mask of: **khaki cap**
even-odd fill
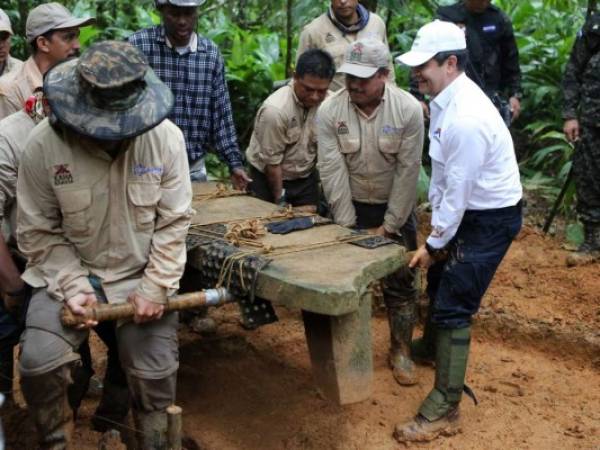
[[[345,73],[360,78],[370,78],[381,68],[389,67],[390,53],[387,45],[378,39],[368,38],[353,42],[347,49],[345,55],[344,62],[341,67],[336,71],[339,73]]]
[[[14,34],[12,29],[10,20],[6,13],[1,9],[0,10],[0,32],[7,32],[11,35],[13,35]]]
[[[43,4],[31,10],[27,18],[26,25],[26,39],[28,43],[32,42],[38,37],[49,31],[89,25],[95,23],[95,18],[90,17],[80,18],[74,17],[67,8],[60,4],[55,2]]]

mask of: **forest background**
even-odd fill
[[[522,115],[512,126],[524,187],[537,198],[551,203],[565,182],[570,169],[573,150],[562,134],[561,105],[561,79],[574,39],[584,20],[587,0],[494,0],[495,4],[508,14],[512,20],[519,48],[523,83]],[[272,92],[274,83],[287,78],[292,73],[300,31],[305,24],[322,13],[329,4],[329,0],[208,0],[200,9],[198,32],[213,40],[219,45],[227,66],[227,77],[241,149],[245,149],[251,134],[254,115],[261,102]],[[82,29],[81,40],[83,47],[103,39],[123,39],[136,30],[159,23],[160,18],[151,0],[62,0],[63,4],[79,16],[92,15],[97,18],[97,25]],[[419,27],[431,20],[438,5],[451,4],[453,0],[361,0],[369,9],[378,13],[386,21],[390,46],[394,56],[408,50]],[[13,39],[13,56],[25,59],[28,55],[28,48],[23,38],[27,12],[45,0],[0,0],[0,6],[10,16],[17,35]],[[567,219],[566,238],[575,244],[582,239],[581,226],[575,222],[574,203],[574,187],[571,182],[561,208],[562,215]],[[216,178],[225,177],[228,171],[213,154],[208,157],[209,172]],[[426,159],[419,181],[419,199],[426,202],[429,169]],[[397,83],[402,87],[407,87],[408,71],[402,67],[396,67]]]

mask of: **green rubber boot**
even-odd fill
[[[464,387],[470,341],[470,327],[458,329],[437,329],[436,372],[434,388],[424,400],[416,417],[408,423],[396,426],[394,436],[399,442],[428,442],[442,435],[447,437],[456,433],[459,416],[459,405]]]
[[[391,346],[389,356],[389,361],[394,378],[398,384],[405,386],[415,385],[417,382],[415,366],[411,358],[410,349],[410,345],[413,331],[416,320],[416,304],[412,302],[401,305],[387,308],[390,331],[390,336]]]

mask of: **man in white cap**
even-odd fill
[[[416,250],[416,221],[413,212],[416,201],[416,190],[424,135],[422,109],[414,97],[396,86],[386,82],[389,74],[390,53],[386,44],[376,39],[357,40],[348,47],[343,64],[337,72],[345,74],[346,88],[339,91],[323,103],[318,112],[318,166],[324,192],[336,223],[344,226],[375,230],[377,234],[397,240],[409,250]],[[383,291],[390,325],[391,345],[389,361],[398,384],[409,385],[416,383],[414,364],[410,359],[409,346],[416,317],[416,303],[417,293],[414,283],[414,273],[406,268],[384,279]]]
[[[306,25],[301,32],[297,57],[310,49],[319,49],[327,51],[334,59],[337,69],[344,61],[344,55],[349,44],[358,40],[369,38],[379,40],[387,45],[387,33],[385,23],[380,16],[364,7],[358,0],[331,0],[331,4],[327,11]],[[337,91],[345,87],[344,73],[338,73],[334,78],[330,88],[333,91]],[[393,63],[390,58],[388,69],[388,81],[395,82]]]
[[[5,75],[17,69],[22,65],[22,61],[15,58],[11,57],[10,53],[11,45],[11,38],[14,33],[13,32],[10,20],[4,11],[0,8],[0,76]]]
[[[483,296],[512,241],[521,228],[522,219],[521,206],[522,188],[511,136],[499,113],[487,96],[464,72],[468,57],[464,32],[454,24],[437,20],[421,27],[410,50],[396,60],[411,67],[421,93],[431,96],[430,149],[432,172],[429,197],[432,207],[432,230],[424,245],[417,250],[409,265],[427,269],[427,291],[430,298],[430,309],[423,337],[410,345],[414,360],[435,360],[436,373],[434,387],[422,404],[416,416],[410,422],[396,427],[394,435],[401,442],[433,440],[442,433],[451,433],[456,429],[462,392],[472,393],[464,383],[469,350],[471,319],[478,309]]]
[[[30,11],[26,23],[26,40],[31,45],[32,56],[25,61],[21,68],[12,72],[0,80],[0,119],[22,109],[27,98],[38,88],[42,87],[42,78],[46,71],[55,64],[67,58],[79,55],[80,46],[79,39],[79,28],[94,23],[96,19],[90,18],[76,18],[61,4],[53,2],[40,5]]]

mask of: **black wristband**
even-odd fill
[[[446,249],[447,248],[435,248],[431,246],[427,241],[425,244],[425,248],[429,255],[436,261],[441,260],[446,258],[448,253]]]

